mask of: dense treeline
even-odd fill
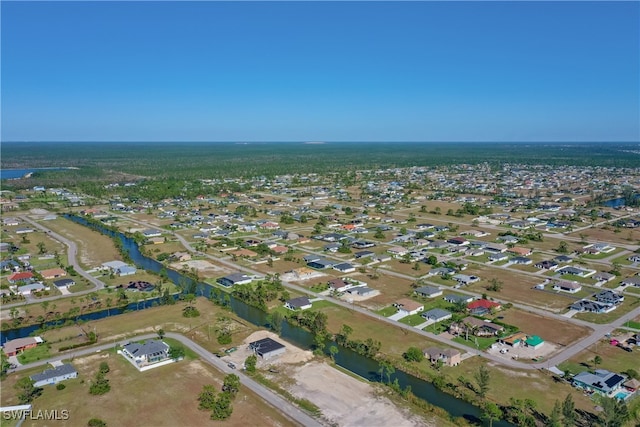
[[[321,144],[283,143],[254,143],[248,144],[216,143],[27,143],[4,142],[2,146],[2,168],[78,166],[79,170],[38,172],[29,182],[31,186],[40,178],[63,186],[103,180],[123,181],[146,177],[191,179],[206,178],[269,176],[293,173],[339,171],[396,167],[446,165],[450,164],[487,162],[492,165],[504,163],[591,166],[637,167],[637,157],[624,154],[625,150],[636,149],[628,144],[616,143],[421,143],[333,143]]]

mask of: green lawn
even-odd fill
[[[427,327],[423,328],[424,331],[433,333],[437,335],[447,331],[448,330],[451,323],[450,321],[442,321],[444,322],[440,322],[429,325]]]
[[[640,322],[633,321],[629,321],[625,323],[624,322],[623,326],[640,330]]]
[[[73,278],[76,282],[76,284],[70,287],[69,290],[72,294],[73,293],[79,292],[94,288],[94,285],[89,282],[89,281],[85,279],[80,276],[77,276]]]
[[[21,364],[26,364],[51,357],[49,345],[46,343],[39,345],[35,347],[24,351],[18,355],[18,359]]]
[[[336,305],[330,301],[326,300],[323,299],[323,300],[312,302],[312,306],[314,309],[318,309],[331,306],[332,306]]]
[[[398,311],[396,307],[392,306],[389,306],[375,312],[378,314],[385,317],[388,317],[394,314]]]
[[[184,348],[185,352],[185,358],[187,358],[191,360],[195,360],[199,358],[199,356],[192,350],[188,347],[184,346],[180,341],[170,338],[165,337],[161,340],[171,347],[180,347]]]
[[[620,249],[614,249],[616,250],[607,253],[591,254],[585,254],[581,255],[582,258],[587,259],[603,259],[611,256],[616,253],[620,252]]]
[[[421,324],[425,322],[426,320],[419,314],[413,314],[415,315],[410,315],[403,318],[398,321],[402,323],[412,326],[416,326]]]
[[[498,341],[496,337],[489,338],[483,337],[476,337],[469,335],[469,341],[467,341],[462,337],[456,337],[451,340],[467,346],[474,348],[476,348],[476,340],[477,342],[477,347],[481,350],[485,350],[490,347],[494,343]]]

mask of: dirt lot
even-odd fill
[[[294,364],[306,362],[313,358],[312,352],[303,350],[279,338],[277,334],[265,330],[261,330],[253,333],[243,340],[242,345],[237,346],[237,350],[229,355],[224,357],[223,360],[234,363],[240,368],[246,359],[252,352],[248,346],[249,343],[266,338],[270,338],[284,345],[287,348],[285,353],[273,359],[265,360],[258,358],[257,369],[265,368],[271,365],[281,365]]]
[[[177,271],[181,271],[186,264],[188,270],[195,268],[198,272],[215,274],[219,275],[227,273],[230,270],[220,267],[209,262],[205,260],[189,260],[191,261],[178,262],[170,264],[171,268]]]
[[[530,347],[522,345],[515,348],[505,344],[499,344],[494,348],[489,348],[486,352],[501,357],[507,360],[511,359],[515,357],[522,361],[527,361],[534,358],[541,357],[546,358],[554,354],[558,349],[559,346],[549,341],[545,341],[542,347],[537,349],[533,349]]]
[[[559,320],[543,317],[537,314],[513,308],[498,314],[504,317],[501,321],[508,324],[516,326],[526,333],[538,335],[546,341],[564,346],[568,345],[582,337],[586,336],[591,331],[588,328]]]
[[[349,376],[331,367],[324,363],[312,362],[294,369],[290,377],[296,382],[290,388],[290,392],[300,398],[305,398],[311,401],[320,408],[324,416],[331,424],[354,427],[359,426],[421,426],[436,425],[435,423],[429,424],[423,419],[399,409],[386,398],[376,395],[375,390],[372,386]],[[326,384],[331,384],[330,389]]]
[[[247,347],[250,342],[269,337],[285,345],[287,353],[266,361],[258,359],[258,369],[272,369],[278,372],[267,374],[278,379],[295,397],[307,399],[319,407],[325,417],[330,423],[345,426],[375,426],[379,425],[408,426],[426,425],[423,420],[409,414],[405,414],[386,398],[377,396],[375,388],[366,382],[358,380],[322,362],[314,361],[312,352],[300,349],[281,339],[274,333],[267,331],[256,331],[246,338],[236,351],[222,359],[235,363],[239,368],[251,352]],[[326,384],[332,384],[329,389]]]

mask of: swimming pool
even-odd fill
[[[620,400],[624,400],[623,401],[628,398],[631,394],[631,393],[624,391],[619,391],[614,397]]]

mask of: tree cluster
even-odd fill
[[[217,393],[214,385],[205,385],[198,398],[199,404],[198,409],[211,411],[211,420],[224,420],[230,417],[233,411],[232,402],[235,398],[240,388],[240,380],[238,376],[234,374],[225,375],[221,393]]]
[[[101,395],[105,394],[110,391],[111,387],[109,381],[106,377],[106,375],[109,371],[109,367],[106,362],[102,362],[93,382],[90,386],[89,393],[93,395]]]

